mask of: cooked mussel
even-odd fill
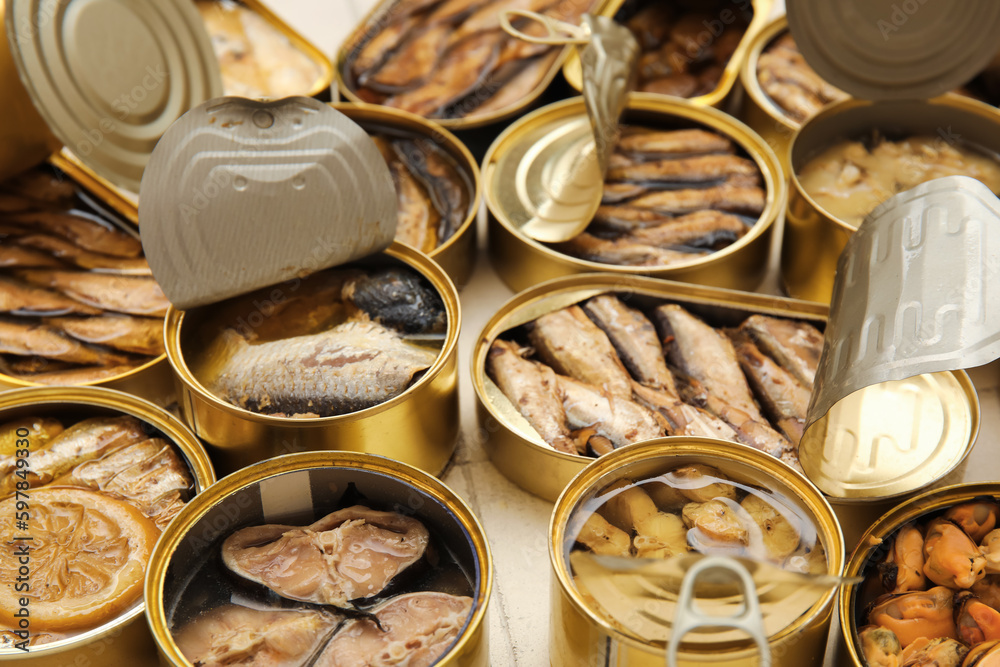
[[[963,589],[968,589],[985,575],[986,559],[980,552],[978,547],[959,525],[943,517],[939,517],[929,522],[924,543],[924,574],[935,584]]]
[[[956,593],[953,604],[959,639],[971,646],[985,641],[1000,640],[1000,612],[985,604],[969,591],[965,590]]]
[[[725,477],[716,469],[710,466],[701,464],[691,464],[676,469],[664,475],[662,480],[680,491],[688,500],[698,503],[703,503],[717,498],[736,499],[738,493],[733,485],[725,483]]]
[[[630,556],[631,540],[629,535],[610,523],[599,514],[595,513],[588,516],[575,540],[597,554],[626,557]]]
[[[887,628],[876,626],[865,626],[859,630],[858,635],[860,642],[862,653],[869,667],[898,667],[902,652],[902,648],[895,634]]]
[[[793,516],[791,512],[787,512],[787,516],[776,507],[778,501],[773,499],[769,501],[754,493],[750,493],[741,501],[741,506],[756,524],[760,531],[763,549],[767,558],[780,564],[797,549],[800,539],[800,533],[798,527],[788,517]]]
[[[961,667],[1000,667],[1000,641],[992,641],[979,644],[972,648],[966,657]]]
[[[688,551],[685,526],[680,517],[659,511],[653,501],[643,488],[636,486],[629,486],[625,488],[616,490],[600,510],[600,514],[620,529],[633,534],[633,542],[637,556],[650,558],[667,557]]]
[[[972,593],[984,603],[995,609],[1000,610],[1000,574],[992,574],[988,573],[985,577],[974,584],[970,589]]]
[[[992,574],[996,574],[1000,573],[1000,528],[989,532],[982,538],[980,550],[984,557],[986,562],[986,571]]]
[[[923,590],[927,587],[924,572],[924,536],[920,529],[912,522],[901,527],[895,534],[885,561],[878,565],[878,571],[884,588],[890,593],[900,593]]]
[[[949,508],[943,516],[959,525],[975,543],[980,543],[987,534],[997,526],[998,517],[1000,517],[1000,504],[991,499],[978,499],[960,504]]]
[[[739,506],[733,501],[721,498],[701,503],[690,503],[683,508],[682,517],[684,522],[693,532],[700,533],[711,540],[726,543],[746,546],[749,542],[749,533],[739,513]]]
[[[963,661],[969,651],[968,647],[955,639],[942,637],[931,639],[922,637],[909,644],[903,651],[902,656],[901,667],[961,667]]]
[[[236,531],[222,545],[223,562],[233,573],[265,586],[282,597],[345,608],[353,607],[350,601],[374,596],[383,591],[398,574],[421,559],[428,545],[429,535],[427,528],[417,520],[397,513],[377,511],[359,505],[335,511],[306,527],[279,525],[253,526]]]
[[[953,616],[953,592],[945,586],[938,586],[923,592],[914,592],[899,594],[886,594],[876,599],[868,613],[869,624],[885,627],[895,633],[901,645],[905,646],[922,637],[935,638],[944,637],[957,638],[957,632]]]

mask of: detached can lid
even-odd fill
[[[8,40],[19,74],[35,105],[54,134],[87,166],[112,183],[137,192],[142,171],[156,142],[170,124],[191,107],[222,94],[221,77],[209,37],[195,6],[188,0],[144,0],[138,3],[115,0],[7,0],[5,22]]]
[[[825,80],[858,98],[871,100],[920,99],[937,96],[964,84],[985,68],[998,50],[996,36],[1000,30],[1000,4],[994,0],[841,0],[834,2],[811,0],[786,0],[789,27],[804,58]]]
[[[312,98],[295,97],[264,102],[226,96],[205,102],[185,114],[166,131],[153,152],[141,182],[139,221],[144,251],[154,275],[169,300],[180,310],[205,305],[364,257],[388,248],[395,234],[398,215],[395,188],[386,163],[371,137],[347,116]]]

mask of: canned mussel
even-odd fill
[[[488,2],[481,0],[387,0],[377,5],[344,43],[338,55],[337,74],[341,92],[349,101],[381,104],[430,118],[451,129],[471,129],[512,117],[531,105],[554,79],[567,52],[567,47],[530,43],[508,34],[501,28],[500,15],[507,9],[531,10],[575,25],[583,14],[599,10],[603,0],[529,0],[525,2]],[[512,25],[540,38],[546,35],[544,27],[515,18]]]
[[[173,389],[163,343],[163,319],[169,303],[151,273],[135,230],[115,212],[135,208],[105,188],[85,189],[57,168],[44,164],[0,184],[0,345],[0,388],[44,385],[99,385],[129,391],[164,405],[172,400]]]
[[[696,104],[720,107],[724,106],[737,79],[741,63],[758,27],[767,17],[772,3],[768,0],[714,0],[710,2],[629,0],[609,3],[600,13],[612,16],[632,31],[642,49],[635,90],[691,99]],[[582,69],[578,54],[573,52],[562,69],[569,84],[578,91],[582,91]]]
[[[146,401],[109,389],[87,388],[35,388],[15,390],[0,395],[0,524],[4,537],[0,560],[4,585],[0,590],[0,661],[42,666],[119,662],[152,664],[156,652],[143,617],[143,577],[155,543],[184,505],[216,480],[206,454],[194,435],[174,417]]]
[[[147,615],[165,665],[222,665],[235,648],[253,657],[254,664],[306,664],[326,667],[398,664],[485,667],[488,663],[488,635],[484,621],[492,583],[492,563],[485,534],[472,512],[447,486],[414,468],[379,457],[348,453],[317,452],[282,456],[244,469],[222,480],[183,511],[154,550],[145,592],[152,601]]]
[[[490,215],[490,252],[495,269],[510,287],[519,290],[555,277],[590,271],[648,275],[726,287],[754,289],[763,277],[774,223],[785,202],[787,188],[775,155],[750,128],[714,109],[650,94],[632,93],[623,114],[621,135],[610,159],[601,205],[587,229],[567,242],[548,244],[531,239],[521,229],[534,215],[546,194],[539,191],[540,173],[560,168],[574,137],[590,131],[582,97],[546,106],[511,125],[491,146],[483,166],[484,192]]]
[[[711,439],[681,437],[630,445],[594,462],[576,477],[556,503],[550,527],[550,558],[554,569],[550,653],[553,665],[611,664],[623,666],[662,665],[667,642],[680,641],[678,665],[756,665],[757,647],[739,630],[710,627],[695,628],[680,638],[670,636],[682,619],[677,582],[666,565],[691,554],[737,557],[744,564],[752,563],[763,628],[774,665],[821,665],[835,600],[835,589],[801,585],[780,585],[781,571],[806,575],[839,575],[843,571],[844,546],[836,518],[820,492],[792,468],[752,448]],[[705,616],[730,615],[744,604],[744,597],[703,587],[695,602]],[[626,559],[644,559],[633,566]]]
[[[797,467],[796,447],[804,425],[827,312],[824,306],[774,297],[640,278],[611,278],[606,275],[583,275],[553,281],[516,295],[485,326],[473,355],[473,380],[479,401],[480,425],[489,433],[485,445],[497,469],[528,491],[553,501],[573,476],[593,458],[630,443],[670,436],[703,436],[748,444]]]
[[[259,0],[197,0],[196,5],[208,31],[221,71],[224,94],[253,98],[280,98],[295,95],[315,96],[330,87],[333,77],[333,68],[326,56],[281,20]]]
[[[481,200],[479,167],[469,151],[453,134],[418,116],[397,110],[373,105],[339,103],[331,105],[362,126],[375,141],[389,166],[397,196],[398,216],[396,239],[425,253],[443,268],[460,289],[467,283],[472,272],[476,246],[476,220]]]
[[[843,587],[840,594],[841,620],[851,665],[934,664],[943,667],[987,667],[1000,661],[1000,535],[997,525],[1000,514],[1000,491],[996,483],[975,483],[945,487],[916,497],[888,512],[871,527],[851,557],[847,569],[848,576],[864,576],[864,583]]]

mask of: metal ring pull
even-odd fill
[[[710,556],[702,559],[688,570],[681,585],[666,661],[667,667],[676,667],[679,648],[683,637],[692,630],[705,627],[722,627],[738,629],[748,634],[756,643],[761,655],[760,667],[771,667],[771,653],[764,627],[760,604],[753,579],[745,567],[737,561],[722,556]],[[729,572],[739,580],[744,601],[741,611],[732,616],[713,616],[703,614],[696,605],[694,597],[694,588],[699,577],[722,570]]]
[[[591,34],[587,28],[576,25],[542,14],[525,10],[512,9],[500,12],[500,23],[503,29],[510,35],[531,43],[550,45],[565,45],[574,44],[583,45],[590,42]],[[511,16],[524,18],[541,24],[546,30],[546,34],[542,36],[530,35],[513,26],[511,22]]]

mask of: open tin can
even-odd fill
[[[144,400],[112,390],[89,387],[73,387],[20,389],[0,394],[0,421],[5,422],[33,417],[56,419],[68,426],[89,418],[130,416],[140,420],[143,432],[150,437],[160,437],[169,442],[193,481],[193,493],[199,494],[214,483],[215,476],[206,452],[193,434],[174,416]],[[48,667],[67,665],[124,662],[130,664],[153,664],[156,658],[156,648],[143,616],[144,604],[141,598],[114,618],[96,627],[52,642],[29,646],[28,652],[8,647],[0,648],[0,663]],[[40,489],[36,488],[28,492],[32,515],[37,521]],[[42,569],[40,554],[32,553],[32,565],[37,573]],[[42,588],[44,584],[30,579],[31,588]],[[36,624],[29,631],[32,635],[43,632]],[[29,535],[35,527],[29,522]],[[73,611],[67,606],[65,613],[69,615]],[[31,455],[38,457],[38,452],[32,451]],[[14,587],[13,581],[4,584]]]
[[[459,198],[466,203],[467,211],[461,216],[451,215],[459,223],[444,241],[418,248],[441,266],[460,290],[467,284],[474,268],[473,263],[476,253],[476,220],[481,204],[481,181],[479,167],[469,150],[452,133],[421,117],[384,106],[361,104],[333,103],[333,107],[362,126],[369,134],[391,140],[395,138],[416,139],[419,145],[414,146],[419,152],[411,153],[404,149],[396,153],[394,159],[398,160],[401,154],[408,164],[417,169],[426,164],[426,151],[441,151],[451,160],[454,171],[449,174],[428,173],[429,179],[457,177],[448,184],[465,194]],[[438,202],[445,191],[443,189],[433,195],[428,193],[425,203],[437,210]],[[433,189],[434,183],[428,183],[427,187]],[[417,182],[418,187],[425,186],[423,182]],[[440,234],[434,234],[434,238],[440,238]]]
[[[220,606],[242,605],[242,613],[259,614],[272,609],[275,613],[272,622],[277,629],[281,613],[294,615],[275,593],[266,593],[268,582],[252,583],[227,570],[219,553],[222,542],[242,528],[276,523],[304,525],[353,505],[348,511],[376,510],[371,514],[395,513],[395,523],[420,527],[395,536],[399,542],[422,530],[427,552],[408,568],[394,571],[403,584],[392,583],[379,597],[347,603],[349,608],[381,608],[415,592],[429,591],[464,597],[466,618],[433,642],[439,656],[427,655],[430,635],[405,642],[394,636],[395,645],[382,647],[396,657],[423,650],[424,664],[470,667],[487,667],[489,660],[486,614],[493,578],[491,555],[485,533],[471,510],[450,488],[419,470],[381,457],[343,452],[317,452],[286,455],[252,466],[225,478],[185,508],[155,548],[145,589],[153,603],[148,610],[149,623],[158,644],[162,664],[180,666],[198,664],[195,657],[184,655],[183,648],[191,646],[184,632],[211,634],[211,616],[198,616]],[[338,632],[344,636],[374,622],[369,620],[354,620]],[[371,562],[353,562],[357,578]],[[330,646],[344,648],[335,631]],[[444,612],[436,620],[442,628],[450,617]],[[318,610],[318,606],[298,603],[298,609]],[[378,518],[364,527],[378,532]],[[311,639],[310,650],[329,636]],[[260,644],[256,649],[264,655],[273,648]],[[325,605],[322,614],[331,613],[339,610]],[[360,544],[354,544],[362,554],[368,554]],[[335,660],[316,664],[346,664]]]
[[[772,0],[723,0],[712,3],[700,3],[689,16],[663,18],[659,15],[685,3],[657,2],[638,2],[634,0],[615,0],[606,4],[600,14],[632,27],[643,49],[642,67],[665,77],[678,73],[680,80],[662,94],[686,98],[695,104],[727,109],[735,99],[734,88],[747,53],[768,18],[773,4]],[[563,74],[570,86],[578,92],[582,91],[582,69],[578,51],[570,54],[563,66]],[[681,41],[670,41],[669,36],[675,20],[679,23],[687,22],[687,30]],[[704,74],[700,79],[682,71],[690,67],[701,70]],[[719,54],[714,53],[720,48],[730,55],[718,63]],[[640,87],[636,90],[655,92],[654,88]]]
[[[555,503],[549,530],[550,561],[553,569],[550,655],[553,665],[664,665],[666,637],[651,641],[637,635],[636,628],[647,627],[640,617],[647,614],[658,627],[657,634],[669,636],[670,626],[681,621],[672,614],[671,597],[653,586],[646,589],[647,604],[633,603],[633,617],[607,614],[615,603],[607,590],[584,589],[593,580],[575,573],[571,561],[585,532],[591,515],[602,525],[608,522],[628,540],[628,534],[617,525],[624,516],[606,513],[604,503],[623,490],[657,498],[649,483],[684,495],[687,490],[708,489],[708,481],[732,485],[734,499],[746,493],[793,519],[800,530],[780,552],[792,554],[782,567],[800,567],[802,572],[840,576],[844,563],[844,544],[836,518],[820,492],[798,473],[772,457],[748,447],[711,439],[678,437],[630,445],[593,462],[577,475]],[[837,591],[830,589],[796,601],[795,594],[772,605],[772,614],[782,617],[782,605],[802,610],[770,622],[765,611],[764,624],[774,665],[821,665]],[[678,665],[748,665],[759,655],[756,646],[743,633],[705,628],[686,634],[678,655]],[[662,499],[656,501],[657,512],[676,518],[666,507]],[[679,537],[684,538],[685,524],[678,523]],[[673,488],[673,479],[690,480]],[[680,503],[699,504],[683,498]],[[645,534],[639,531],[633,543]]]
[[[519,229],[531,217],[535,204],[529,176],[533,170],[550,170],[556,167],[561,154],[558,143],[552,143],[551,138],[575,124],[588,122],[583,98],[571,98],[534,111],[508,127],[491,146],[483,162],[483,188],[489,215],[489,249],[492,262],[501,278],[514,290],[521,290],[549,279],[579,273],[601,271],[620,276],[636,274],[715,286],[751,290],[759,284],[766,268],[774,224],[785,204],[787,187],[776,156],[752,130],[733,118],[713,108],[693,105],[688,101],[645,93],[631,93],[622,116],[622,123],[662,130],[703,129],[730,140],[758,169],[763,193],[761,214],[743,221],[751,226],[738,239],[721,249],[693,255],[669,264],[639,266],[606,263],[575,257],[529,237]]]
[[[867,610],[875,599],[886,592],[883,575],[886,563],[896,562],[906,551],[924,543],[925,532],[934,518],[943,516],[957,519],[961,526],[954,524],[942,527],[956,536],[971,530],[974,534],[960,541],[976,546],[991,528],[977,524],[974,519],[965,520],[949,511],[957,506],[981,503],[985,517],[996,516],[986,508],[997,505],[1000,489],[994,482],[978,482],[943,487],[913,497],[884,514],[868,529],[848,560],[845,576],[866,578],[863,583],[842,586],[839,595],[839,615],[843,638],[840,648],[846,652],[846,663],[860,667],[867,664],[859,631],[868,624]],[[979,572],[972,587],[973,597],[992,607],[998,603],[992,592],[996,575]],[[940,614],[946,617],[946,627],[954,612],[956,618],[965,616],[959,608],[952,611],[952,590],[947,592],[947,610],[932,601],[933,595],[926,595],[924,617],[930,621]],[[943,585],[925,578],[925,585],[908,588],[911,597],[923,590]],[[909,636],[893,631],[893,635],[902,649],[912,640]],[[903,572],[888,579],[890,584],[903,581]],[[963,633],[976,629],[974,625],[962,630],[961,641],[973,638]],[[909,533],[905,538],[901,535],[904,529]],[[975,559],[982,557],[976,550]],[[944,588],[958,588],[950,585]]]

